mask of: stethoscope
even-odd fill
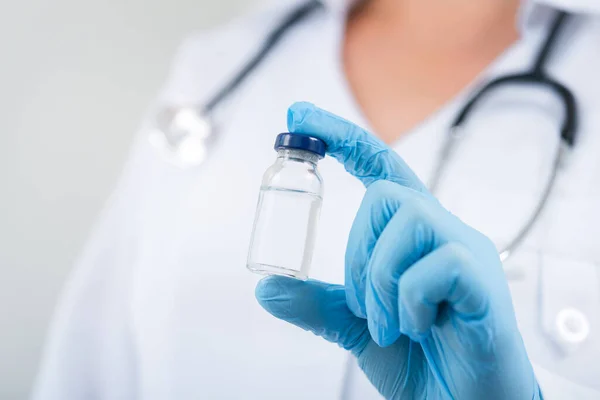
[[[429,185],[432,192],[435,192],[459,140],[463,137],[461,129],[480,100],[494,90],[507,85],[528,85],[546,88],[560,100],[565,111],[565,119],[560,132],[561,140],[554,156],[552,168],[542,193],[531,214],[516,234],[499,252],[502,260],[507,260],[522,243],[545,208],[555,183],[558,172],[568,151],[574,147],[577,130],[577,109],[575,97],[569,89],[549,76],[545,69],[560,34],[571,15],[561,10],[556,16],[546,39],[543,43],[531,70],[524,73],[499,76],[477,91],[458,113],[456,118],[451,126]],[[286,33],[321,7],[322,3],[318,0],[311,0],[290,11],[266,38],[262,46],[250,60],[240,69],[238,73],[219,90],[203,105],[186,106],[174,108],[166,108],[157,114],[156,127],[149,139],[170,161],[183,167],[199,166],[205,159],[215,136],[215,130],[211,117],[215,109],[234,93],[252,72],[256,70]]]
[[[309,0],[288,13],[272,31],[267,35],[258,51],[243,65],[237,73],[218,90],[202,105],[197,104],[188,106],[168,107],[163,108],[158,111],[155,120],[155,125],[149,137],[150,142],[168,161],[182,168],[196,167],[204,162],[208,153],[208,149],[214,142],[216,129],[212,117],[216,109],[237,90],[271,53],[273,49],[292,28],[311,15],[322,6],[321,0]]]
[[[450,128],[447,137],[437,161],[430,183],[430,190],[435,193],[460,139],[464,137],[462,128],[481,99],[497,89],[509,85],[529,85],[547,89],[559,99],[565,112],[565,118],[560,131],[560,141],[553,158],[551,170],[538,201],[526,221],[514,236],[499,252],[502,261],[506,261],[523,242],[547,205],[560,168],[570,150],[574,147],[577,131],[578,110],[575,97],[569,88],[549,76],[545,68],[551,56],[561,32],[572,15],[561,10],[556,15],[548,34],[541,46],[532,68],[524,73],[506,75],[495,78],[476,92],[458,113]],[[240,68],[239,72],[219,90],[203,105],[182,106],[173,108],[166,108],[157,113],[156,127],[150,136],[150,141],[167,158],[175,164],[184,167],[194,167],[203,163],[215,138],[215,131],[212,119],[215,109],[231,96],[252,73],[257,69],[287,32],[311,15],[323,5],[320,0],[309,0],[288,13],[276,27],[268,34],[259,50]],[[578,317],[587,329],[578,333],[576,337],[566,337],[573,334],[566,331],[564,336],[574,344],[582,342],[587,337],[589,330],[585,316],[577,310],[562,310],[569,313],[559,317],[566,320]],[[348,379],[345,379],[344,392],[348,389]],[[567,325],[556,321],[559,328]]]

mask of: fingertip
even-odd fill
[[[267,300],[275,296],[279,293],[279,288],[276,282],[274,276],[269,276],[262,279],[257,283],[255,290],[255,296],[259,302]]]
[[[272,275],[264,278],[259,281],[255,289],[255,295],[260,304],[264,307],[268,302],[279,301],[290,296],[290,292],[293,288],[293,284],[301,282],[295,279],[281,276]]]
[[[280,319],[286,320],[290,318],[294,311],[292,308],[295,296],[294,293],[294,284],[301,282],[294,279],[280,276],[270,276],[259,281],[255,289],[255,297],[262,308],[272,315]]]
[[[421,316],[421,318],[415,321],[407,308],[403,303],[401,299],[399,299],[399,330],[402,335],[409,337],[412,341],[421,342],[425,340],[430,334],[433,321],[428,321],[427,316]]]
[[[379,324],[371,318],[369,318],[368,321],[367,325],[372,339],[379,347],[385,347],[384,344],[384,335],[380,328]]]
[[[387,324],[369,317],[368,321],[368,325],[369,331],[373,340],[379,347],[383,348],[388,347],[395,343],[401,335],[400,331],[392,331],[393,328],[387,326]]]
[[[414,331],[406,332],[402,332],[402,334],[406,336],[411,340],[418,343],[422,343],[423,342],[430,336],[431,332],[430,330],[424,332]]]
[[[348,307],[355,316],[359,318],[366,319],[367,319],[366,311],[364,309],[355,295],[348,295],[348,292],[346,298],[347,305]]]
[[[401,335],[399,331],[392,334],[383,335],[382,337],[381,337],[379,346],[384,348],[390,346],[396,342]]]
[[[297,133],[304,120],[308,114],[316,108],[312,103],[306,102],[296,102],[288,108],[287,118],[287,122],[288,130],[292,133]]]

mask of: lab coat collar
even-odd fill
[[[545,6],[553,8],[581,14],[595,14],[600,15],[600,1],[596,0],[522,0],[522,8],[520,18],[521,22],[528,23],[533,13],[537,10],[537,6]],[[321,0],[326,7],[332,11],[340,13],[345,13],[350,6],[359,0]]]

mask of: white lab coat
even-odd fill
[[[203,166],[182,171],[163,160],[146,141],[151,124],[144,124],[123,175],[69,282],[57,313],[34,394],[34,399],[375,399],[379,397],[348,355],[336,346],[268,315],[258,306],[253,293],[257,277],[244,268],[261,175],[276,157],[271,147],[276,134],[285,130],[286,108],[294,101],[307,100],[368,127],[344,79],[340,58],[346,4],[330,0],[326,9],[313,15],[286,35],[285,39],[219,111],[220,136]],[[579,139],[570,162],[562,169],[551,204],[518,254],[506,265],[520,328],[546,399],[600,399],[600,127],[600,2],[593,0],[525,1],[519,17],[522,39],[503,54],[480,79],[529,67],[547,28],[552,7],[562,7],[581,14],[567,30],[549,67],[552,75],[570,87],[578,97],[580,109]],[[529,87],[502,90],[481,105],[469,125],[469,133],[448,171],[439,196],[450,209],[502,245],[517,230],[541,193],[557,143],[562,115],[552,95]],[[201,104],[243,64],[292,4],[286,2],[216,30],[191,37],[182,45],[159,104]],[[326,159],[319,163],[326,187],[312,277],[343,283],[344,251],[348,233],[364,189],[333,160]],[[423,179],[428,179],[447,125],[470,92],[469,88],[393,145]],[[567,346],[555,330],[557,314],[572,307],[584,314],[591,330],[588,339],[578,346]]]

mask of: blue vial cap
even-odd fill
[[[318,155],[324,158],[326,151],[326,146],[325,142],[317,138],[309,136],[290,133],[280,133],[276,138],[274,148],[275,150],[286,149],[295,149],[308,151]]]

